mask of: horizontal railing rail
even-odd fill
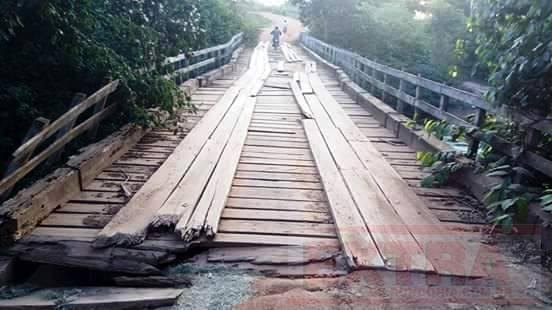
[[[229,42],[189,53],[183,53],[173,57],[169,57],[164,63],[167,74],[166,77],[172,79],[178,84],[182,83],[184,81],[197,76],[228,63],[236,50],[243,42],[243,32],[233,36]]]
[[[68,111],[52,122],[42,117],[36,119],[28,131],[21,145],[13,152],[11,161],[4,173],[4,177],[0,181],[0,198],[6,198],[17,183],[45,161],[53,162],[57,161],[67,144],[82,134],[88,132],[89,138],[94,139],[101,121],[115,112],[118,103],[107,104],[108,97],[117,90],[121,81],[115,80],[104,86],[93,94],[87,97],[83,93],[75,95]],[[169,77],[174,79],[179,84],[185,80],[195,77],[230,62],[233,55],[243,41],[243,33],[238,33],[227,43],[189,53],[187,56],[184,54],[169,58],[165,61],[165,65],[170,73]],[[82,115],[87,115],[87,119],[77,122]]]
[[[341,68],[356,83],[374,95],[378,92],[385,101],[387,95],[396,98],[396,110],[401,113],[405,113],[405,107],[410,106],[426,113],[435,119],[444,120],[451,124],[470,129],[468,135],[470,139],[469,155],[474,156],[479,148],[480,141],[485,142],[501,153],[514,158],[524,164],[552,178],[552,162],[535,152],[536,148],[543,133],[552,134],[552,119],[539,116],[533,116],[528,113],[523,113],[498,109],[487,102],[481,95],[469,92],[413,74],[384,65],[368,59],[357,54],[331,45],[315,38],[307,33],[302,33],[300,41],[304,46],[327,61]],[[496,115],[507,114],[520,123],[528,132],[526,140],[521,146],[510,142],[491,134],[484,133],[479,130],[483,123],[487,113]],[[461,116],[454,114],[450,109],[451,99],[475,111],[473,122],[469,122]],[[422,91],[433,93],[440,98],[439,103],[434,105],[421,97]],[[409,94],[406,90],[409,84],[415,89],[414,95]],[[398,88],[390,84],[390,79],[398,80]]]

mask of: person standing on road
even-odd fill
[[[288,27],[288,24],[286,19],[284,19],[282,30],[283,34],[286,35]]]

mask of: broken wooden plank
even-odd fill
[[[255,106],[256,101],[253,97],[245,99],[245,106],[240,116],[234,129],[231,134],[218,163],[209,182],[206,187],[197,206],[189,218],[182,217],[178,223],[175,229],[184,239],[188,241],[199,236],[199,233],[205,232],[208,237],[216,234],[219,220],[223,209],[232,186],[232,181],[235,175],[247,134],[247,132]]]
[[[179,145],[160,168],[132,198],[129,202],[112,220],[101,232],[93,245],[99,247],[106,247],[112,245],[126,245],[139,243],[144,240],[147,228],[157,211],[164,203],[185,174],[196,157],[203,148],[207,140],[233,103],[239,92],[239,87],[231,87],[222,98],[199,122]]]
[[[198,203],[200,200],[205,189],[212,180],[212,174],[220,160],[225,148],[228,143],[234,129],[238,124],[246,104],[247,97],[243,94],[240,94],[235,101],[232,106],[207,141],[203,148],[189,168],[187,172],[162,206],[156,213],[150,224],[153,227],[174,227],[178,223],[184,227],[194,212]],[[177,230],[181,230],[180,225]]]

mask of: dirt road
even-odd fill
[[[299,39],[299,34],[305,30],[305,29],[301,22],[295,19],[271,13],[265,12],[259,12],[258,14],[270,20],[271,20],[272,24],[268,27],[263,30],[260,35],[260,40],[265,41],[270,41],[271,37],[270,33],[275,26],[282,28],[285,19],[288,23],[288,29],[287,33],[283,37],[283,41],[291,43]]]

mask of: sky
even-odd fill
[[[256,0],[256,1],[265,5],[275,6],[280,5],[286,2],[286,0]]]

